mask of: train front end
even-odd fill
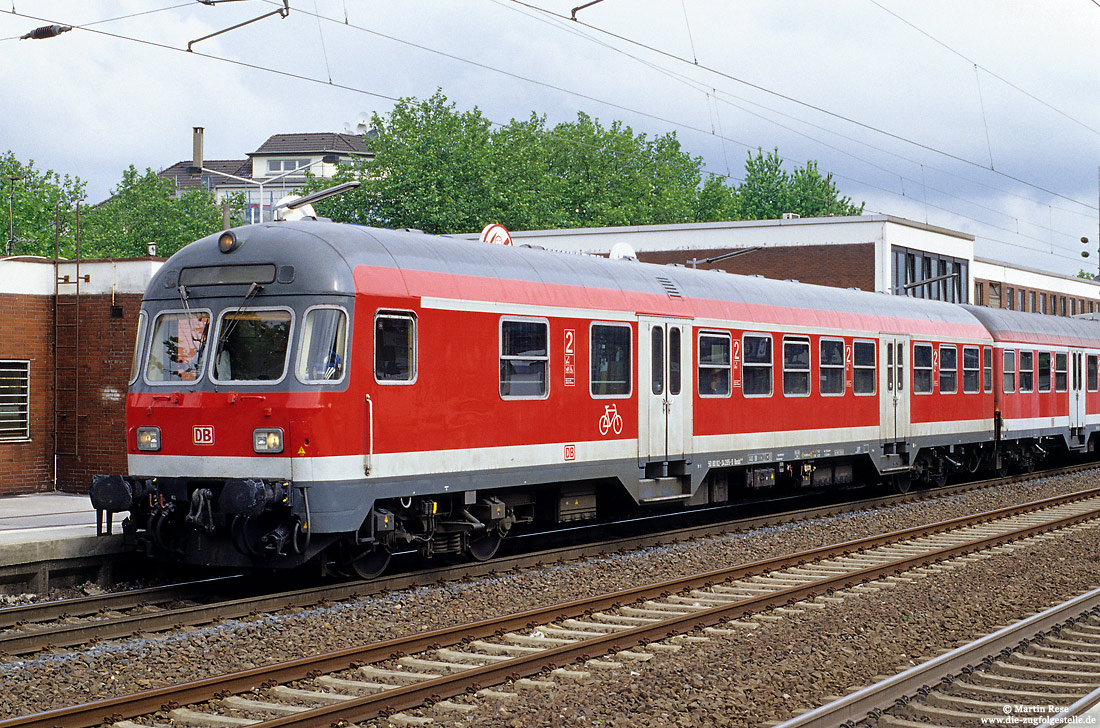
[[[337,532],[356,529],[311,511],[312,464],[354,450],[355,436],[330,416],[348,395],[348,369],[355,283],[339,251],[306,224],[279,223],[238,228],[196,241],[169,259],[152,281],[143,299],[127,402],[128,473],[96,476],[90,490],[96,510],[129,513],[123,531],[155,558],[167,561],[237,567],[294,567],[311,559],[335,542]]]

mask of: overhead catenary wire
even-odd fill
[[[665,123],[696,132],[713,134],[713,128],[710,132],[695,126],[673,121],[656,115],[603,100],[589,95],[577,93],[565,88],[559,87],[532,79],[528,79],[513,73],[475,62],[421,45],[388,36],[356,26],[351,26],[359,30],[373,33],[397,42],[418,47],[426,51],[443,55],[465,63],[471,63],[496,72],[506,74],[524,80],[607,105],[659,120]],[[395,102],[400,100],[388,95],[344,84],[336,84],[302,74],[289,72],[265,66],[207,53],[194,53],[212,60],[224,62],[260,71],[272,73],[304,81],[322,84]],[[90,32],[94,32],[117,39],[139,43],[163,49],[183,52],[180,48],[140,38],[136,38],[116,33],[112,33],[87,27],[89,24],[75,26]],[[850,179],[857,184],[895,195],[899,193],[864,181],[840,175],[834,175],[840,178]],[[743,146],[751,151],[757,146],[722,136],[721,138]],[[10,14],[48,22],[53,22],[43,18],[37,18],[12,11]],[[943,208],[938,208],[949,214],[966,218],[965,214]],[[737,179],[728,174],[724,175],[704,169],[705,173],[710,175]],[[339,22],[315,13],[304,12],[308,15],[311,14],[332,22]],[[972,218],[980,225],[992,225],[987,222]],[[505,125],[486,119],[490,123],[499,126]],[[107,21],[96,21],[99,23]]]

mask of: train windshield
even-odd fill
[[[156,321],[152,338],[146,373],[147,380],[156,383],[191,382],[201,379],[207,333],[211,316],[205,312],[168,312],[160,315]]]
[[[213,377],[214,381],[273,381],[282,379],[285,373],[292,318],[290,311],[278,309],[272,310],[253,309],[228,312],[222,315],[219,324],[216,349],[214,354]]]

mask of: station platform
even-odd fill
[[[113,535],[97,536],[96,514],[87,495],[81,495],[49,492],[0,498],[0,593],[43,592],[52,587],[66,586],[86,580],[101,581],[108,579],[117,560],[129,558],[131,549],[122,543],[121,522],[126,514],[114,514]]]

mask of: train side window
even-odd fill
[[[875,395],[877,387],[876,351],[876,343],[872,341],[854,341],[853,346],[854,351],[853,366],[853,388],[855,395]]]
[[[983,391],[990,394],[993,390],[993,368],[992,347],[987,346],[983,348]]]
[[[1051,392],[1052,375],[1051,356],[1050,352],[1039,352],[1037,356],[1037,363],[1038,371],[1037,375],[1039,392]]]
[[[301,382],[323,382],[332,383],[343,379],[346,368],[346,344],[347,314],[343,309],[324,306],[308,309],[305,314],[297,364],[295,374]]]
[[[682,353],[681,332],[680,327],[669,327],[668,333],[669,355],[669,394],[674,396],[681,394],[681,359]]]
[[[844,344],[843,340],[822,338],[819,342],[819,391],[824,396],[834,396],[843,395],[845,390],[845,373]]]
[[[939,350],[940,359],[939,376],[939,389],[941,394],[953,394],[957,392],[957,373],[958,369],[957,352],[957,347],[952,345],[940,345]]]
[[[771,396],[773,389],[773,379],[772,340],[770,336],[745,334],[742,341],[743,361],[743,395],[747,397],[764,397]]]
[[[614,397],[629,396],[631,392],[632,358],[632,330],[629,324],[594,324],[590,327],[590,394],[594,397]]]
[[[414,382],[417,375],[416,318],[412,313],[389,312],[379,312],[375,318],[374,345],[374,358],[375,380],[380,383],[402,383],[406,384]]]
[[[1005,349],[1003,352],[1003,392],[1008,393],[1015,393],[1016,389],[1016,355],[1015,351]]]
[[[653,395],[662,395],[664,392],[664,327],[657,325],[652,328],[651,333],[651,390]]]
[[[978,347],[974,346],[963,346],[963,393],[978,393],[980,390],[980,374],[981,370],[980,351]]]
[[[1019,379],[1019,392],[1024,393],[1032,392],[1034,388],[1034,374],[1033,369],[1034,353],[1030,351],[1020,351],[1018,371]]]
[[[499,391],[503,399],[540,399],[548,396],[549,379],[548,322],[541,320],[519,319],[501,319],[500,332]]]
[[[140,371],[141,355],[144,348],[144,342],[148,318],[145,311],[140,311],[139,314],[130,374],[129,381],[131,385],[136,381]]]
[[[698,360],[698,388],[700,397],[729,397],[731,390],[731,355],[732,343],[730,333],[700,332],[698,342],[699,349]]]
[[[1100,370],[1098,356],[1094,354],[1088,354],[1086,362],[1086,383],[1087,391],[1094,392],[1100,390]]]
[[[914,394],[931,394],[933,389],[933,348],[931,344],[913,344],[913,364],[912,385]]]
[[[810,345],[808,339],[793,339],[783,338],[783,390],[784,396],[810,396]]]
[[[1063,392],[1067,391],[1067,353],[1061,352],[1055,354],[1055,392]]]

